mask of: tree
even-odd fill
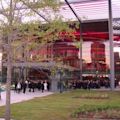
[[[11,77],[13,64],[13,49],[15,49],[21,46],[26,43],[27,44],[29,49],[31,45],[33,48],[33,44],[37,41],[33,41],[29,39],[31,35],[31,37],[34,35],[39,36],[39,44],[45,44],[54,40],[57,40],[61,31],[71,30],[69,29],[68,24],[62,22],[62,18],[58,15],[59,2],[56,0],[25,0],[27,1],[21,0],[0,0],[0,17],[1,15],[0,24],[0,33],[2,37],[2,42],[1,44],[4,49],[7,56],[7,74],[6,93],[6,107],[5,118],[6,120],[10,120],[10,99]],[[32,21],[32,18],[36,18],[36,15],[41,18],[41,17],[46,21],[39,21],[42,19],[33,19]],[[46,23],[45,28],[47,29],[40,28],[41,23],[42,24],[41,28],[43,26],[43,22]],[[47,18],[40,14],[41,9],[44,15],[48,15]],[[52,15],[48,14],[48,12],[52,12]],[[26,19],[28,19],[28,21],[23,21]],[[27,37],[28,39],[26,40],[25,38]],[[38,40],[37,43],[38,45]]]
[[[0,28],[2,35],[5,35],[6,39],[3,40],[7,40],[2,44],[4,44],[7,52],[7,76],[6,91],[6,107],[5,118],[6,120],[10,120],[10,94],[11,82],[12,66],[12,46],[11,46],[13,34],[13,27],[14,29],[13,25],[15,20],[14,16],[15,12],[14,10],[16,5],[16,0],[14,3],[13,0],[11,0],[7,3],[9,4],[7,8],[3,7],[7,4],[4,3],[4,5],[2,0],[0,1],[1,3],[2,8],[1,10],[1,14],[3,18],[6,21],[0,20],[5,24],[1,24],[1,30]]]

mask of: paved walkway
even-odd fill
[[[34,99],[36,97],[42,97],[47,96],[53,94],[52,92],[44,92],[42,93],[41,91],[29,92],[27,91],[25,94],[21,92],[22,93],[17,93],[13,91],[11,91],[11,103],[16,103],[29,100],[32,99]],[[0,106],[4,106],[6,101],[6,92],[4,91],[5,92],[1,92],[1,95]],[[108,91],[111,89],[107,88],[109,89],[103,88],[99,89],[95,89],[93,90],[102,91]],[[116,91],[120,91],[120,87],[119,87],[114,90]]]
[[[42,93],[41,91],[29,92],[27,91],[25,94],[21,92],[22,93],[16,93],[13,91],[11,91],[11,103],[16,103],[29,100],[32,99],[34,99],[36,97],[40,97],[47,96],[53,94],[52,92],[44,92]],[[6,101],[6,92],[1,92],[1,95],[0,106],[4,106]]]

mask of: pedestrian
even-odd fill
[[[45,80],[44,85],[44,90],[47,91],[47,82]]]
[[[50,88],[50,83],[51,82],[47,81],[47,89],[49,92]]]
[[[38,81],[37,87],[40,92],[41,87],[41,83],[42,82]]]
[[[43,93],[44,91],[44,84],[42,80],[41,82],[41,89]]]
[[[16,93],[17,91],[17,81],[15,81],[14,84],[14,89]]]
[[[31,83],[32,92],[36,91],[35,90],[35,84],[33,80]]]
[[[22,86],[23,88],[23,93],[25,94],[27,86],[27,83],[29,82],[25,81],[24,81]]]
[[[30,80],[28,83],[29,92],[31,92],[32,84]]]
[[[21,89],[21,85],[20,80],[17,84],[17,92],[20,93]]]

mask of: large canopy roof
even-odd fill
[[[68,2],[73,9],[77,15],[81,20],[81,21],[96,20],[107,19],[109,18],[108,13],[108,0],[67,0],[68,1]],[[69,7],[66,3],[65,1],[67,1],[65,0],[60,0],[62,4],[59,9],[59,12],[56,13],[60,16],[62,16],[63,21],[69,21],[67,20],[73,21],[77,21],[77,19],[75,15],[73,13]],[[112,6],[113,18],[120,18],[120,0],[111,0],[112,2]],[[39,10],[39,13],[46,18],[52,16],[54,20],[54,13],[52,13],[52,12],[48,7],[48,12],[44,12],[44,10],[42,9]],[[38,19],[36,18],[40,19],[40,21],[45,22],[46,22],[46,20],[42,18],[39,17],[41,16],[36,16],[35,18],[34,16],[33,19]],[[33,18],[30,19],[28,18],[27,20],[26,18],[23,20],[27,21],[28,19],[31,20]]]
[[[68,0],[68,2],[69,2],[71,6],[74,10],[81,20],[89,20],[104,19],[108,19],[108,0]],[[76,17],[75,16],[70,9],[66,3],[64,2],[65,3],[61,6],[60,10],[60,14],[65,18],[63,19],[66,19],[76,20]],[[120,0],[111,0],[112,2],[113,18],[120,18]],[[66,0],[61,0],[64,1]]]
[[[61,5],[59,9],[59,12],[56,13],[61,16],[62,16],[63,20],[66,21],[70,20],[73,21],[77,21],[77,19],[75,15],[73,13],[69,7],[66,3],[66,1],[68,1],[68,2],[73,9],[77,15],[81,20],[82,21],[89,20],[93,20],[108,19],[108,0],[64,0],[60,0],[62,4]],[[112,8],[113,14],[113,18],[120,18],[120,0],[111,0],[112,2]],[[44,9],[40,9],[39,12],[43,17],[44,15],[44,18],[45,18],[49,17],[49,15],[53,17],[54,20],[54,13],[52,13],[52,12],[48,7],[48,12],[46,13],[45,14]],[[33,18],[28,18],[24,17],[22,18],[23,20],[21,21],[28,21],[33,19],[37,19],[37,18],[41,20],[39,21],[45,22],[47,21],[39,16],[35,15],[37,16],[33,16]],[[3,3],[4,6],[8,6],[6,4],[8,3]],[[0,4],[0,13],[2,9],[1,5]],[[21,9],[21,7],[18,3],[18,8],[20,7]],[[26,9],[26,6],[24,6],[23,9]],[[23,13],[23,10],[20,11]]]
[[[109,20],[109,10],[108,6],[109,6],[108,0],[62,0],[64,3],[63,7],[62,5],[60,9],[60,14],[62,15],[65,20],[69,20],[69,19],[74,21],[78,20],[77,19],[73,12],[74,11],[79,18],[83,23],[86,21],[98,21],[105,20],[103,19]],[[115,36],[114,40],[120,40],[119,36],[120,34],[120,0],[111,0],[112,5],[113,21],[113,29],[114,29],[113,31],[114,35],[118,35],[117,37]],[[106,35],[108,40],[108,33],[106,34],[107,33],[101,34],[99,31],[99,38],[102,37],[105,39],[106,39],[105,37]],[[97,35],[95,31],[94,35],[98,37],[98,33],[97,31]],[[73,11],[70,9],[70,5],[72,7]],[[92,32],[92,36],[93,38],[93,34]]]

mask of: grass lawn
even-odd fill
[[[12,118],[16,120],[77,120],[79,119],[74,116],[80,112],[92,111],[99,110],[107,110],[105,109],[112,111],[112,109],[119,109],[120,111],[120,92],[115,92],[107,91],[109,92],[101,91],[92,91],[78,90],[74,90],[74,91],[62,93],[63,94],[58,93],[48,96],[41,98],[35,98],[35,99],[24,102],[19,103],[11,105],[12,114]],[[5,111],[4,107],[0,107],[0,117],[3,117],[4,115],[4,111]]]

